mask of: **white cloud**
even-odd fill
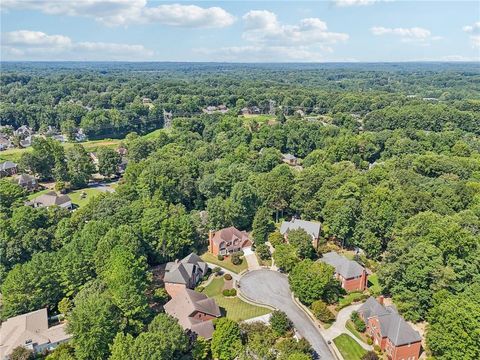
[[[468,25],[463,27],[463,31],[472,35],[469,36],[472,46],[475,48],[480,48],[480,21],[476,22],[472,25]]]
[[[376,2],[380,1],[378,0],[334,0],[336,5],[340,7],[360,6],[372,5],[373,4]]]
[[[468,33],[476,34],[480,34],[480,20],[479,22],[476,22],[472,25],[468,25],[463,27],[463,31],[467,32]]]
[[[2,34],[2,57],[9,60],[141,60],[153,56],[153,51],[146,49],[143,45],[114,43],[94,42],[74,42],[69,37],[62,35],[49,35],[40,31],[20,30]]]
[[[419,27],[403,28],[390,28],[379,26],[375,26],[370,29],[371,33],[376,36],[390,35],[399,37],[403,43],[404,42],[415,43],[423,45],[429,45],[429,41],[435,41],[443,39],[441,36],[432,36],[431,31],[427,29]]]
[[[255,10],[247,12],[243,17],[246,29],[242,36],[245,40],[258,43],[265,43],[283,46],[288,45],[332,44],[345,41],[349,38],[348,34],[343,33],[329,32],[326,23],[317,18],[306,18],[301,20],[298,25],[284,25],[280,23],[274,13],[264,10]]]
[[[64,0],[2,0],[2,9],[13,9],[34,10],[53,15],[80,16],[93,18],[97,21],[111,26],[126,25],[133,23],[155,23],[172,26],[187,27],[223,27],[231,25],[235,21],[235,17],[220,7],[203,8],[195,5],[169,4],[164,4],[156,6],[147,6],[147,0],[74,0],[70,1]]]

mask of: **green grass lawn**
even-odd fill
[[[365,298],[367,296],[360,292],[351,292],[339,299],[339,303],[337,307],[338,311],[339,310],[347,306],[348,306],[354,302],[359,301]]]
[[[368,286],[369,290],[372,295],[377,295],[381,294],[381,287],[379,283],[378,276],[375,274],[371,274],[373,275],[368,276]]]
[[[366,352],[352,337],[347,334],[341,334],[333,340],[336,346],[345,360],[361,360],[362,357]]]
[[[224,297],[222,293],[224,282],[223,277],[215,277],[204,290],[203,293],[208,296],[215,299],[225,316],[235,321],[240,321],[256,317],[270,313],[271,309],[252,305],[243,301],[237,297]]]
[[[346,328],[357,338],[363,342],[367,343],[366,342],[366,336],[363,335],[363,334],[356,330],[356,329],[353,322],[350,320],[349,319],[346,323]]]
[[[101,193],[101,191],[95,188],[84,188],[86,189],[81,189],[72,191],[66,194],[71,198],[73,204],[78,205],[76,206],[81,207],[87,204],[91,198]],[[28,199],[30,200],[39,196],[47,192],[53,190],[47,189],[45,189],[28,195]],[[85,198],[81,199],[81,193],[84,192],[88,195]]]
[[[242,256],[242,262],[240,265],[236,265],[232,264],[231,259],[230,257],[226,258],[222,261],[218,260],[218,258],[212,254],[208,252],[207,252],[200,256],[205,261],[217,265],[235,273],[239,273],[248,268],[248,265],[245,259]]]

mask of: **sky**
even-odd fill
[[[1,61],[66,61],[157,61],[260,62],[365,62],[428,61],[480,61],[480,1],[334,0],[314,1],[186,1],[125,0],[0,0],[1,30]]]

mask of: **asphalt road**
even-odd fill
[[[327,344],[316,325],[311,320],[295,303],[292,299],[287,277],[279,272],[264,269],[249,272],[240,278],[240,291],[248,298],[260,303],[272,306],[286,313],[294,325],[300,335],[308,340],[320,359],[325,360],[334,360],[334,357],[330,351]]]

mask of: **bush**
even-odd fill
[[[373,347],[375,352],[378,354],[381,354],[382,350],[381,352],[381,349],[379,345],[374,345]]]
[[[379,358],[377,354],[373,351],[370,351],[363,355],[361,359],[364,360],[378,360]]]
[[[224,256],[220,254],[217,256],[217,258],[219,261],[223,261],[224,260]]]
[[[224,279],[227,280],[232,280],[232,275],[231,275],[227,273],[224,275]]]
[[[256,251],[261,260],[267,260],[271,258],[270,250],[269,249],[268,245],[264,244],[261,244],[256,247]]]
[[[335,320],[335,316],[328,308],[326,303],[320,300],[316,300],[318,301],[313,302],[311,306],[312,311],[316,318],[323,322],[329,323],[334,321]]]
[[[275,231],[275,232],[270,233],[268,237],[268,240],[273,247],[277,247],[276,246],[285,242],[285,240],[284,238],[279,231]]]
[[[240,250],[234,254],[238,254],[240,256],[244,256],[244,254],[243,250]]]
[[[351,317],[350,317],[354,325],[356,330],[363,333],[366,329],[366,326],[362,319],[360,317],[358,313],[359,312],[354,311],[353,313],[352,311]]]
[[[163,305],[164,304],[169,300],[169,296],[167,292],[164,288],[157,288],[156,290],[155,288],[154,295],[155,301]]]
[[[217,274],[221,272],[221,268],[219,267],[214,267],[212,271],[214,274]]]
[[[203,286],[199,286],[195,289],[197,292],[201,292],[200,293],[204,291],[205,289],[205,287]]]
[[[242,259],[240,257],[239,253],[233,253],[231,257],[231,261],[233,265],[240,265],[242,263]]]
[[[236,289],[226,289],[222,291],[223,296],[227,297],[230,296],[236,296],[237,294],[237,293]]]
[[[370,337],[367,338],[367,343],[368,345],[372,345],[373,343],[373,339]]]
[[[270,324],[272,328],[272,329],[277,336],[282,336],[286,334],[292,328],[292,324],[290,320],[284,312],[280,311],[274,311],[271,316],[270,319]]]

